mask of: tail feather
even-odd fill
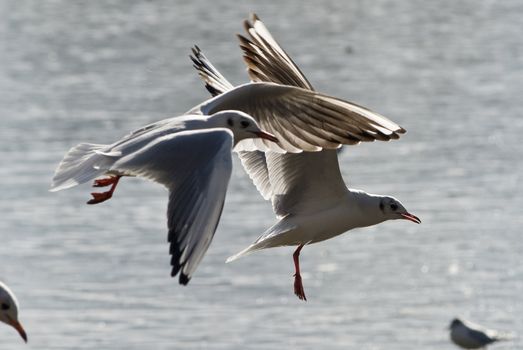
[[[287,240],[285,240],[285,234],[297,228],[297,226],[287,221],[284,217],[274,225],[268,229],[252,244],[243,250],[234,255],[227,258],[226,263],[236,260],[241,257],[262,249],[281,246],[289,245]]]
[[[50,190],[53,192],[72,187],[92,180],[106,172],[106,169],[100,169],[99,164],[101,160],[106,157],[100,151],[108,146],[106,145],[82,143],[70,149],[61,162],[55,172]]]
[[[510,332],[497,332],[497,333],[494,338],[495,338],[496,341],[509,341],[514,340],[515,336],[516,335]]]
[[[254,247],[257,245],[255,244],[253,244],[248,247],[234,255],[229,257],[226,259],[226,263],[229,263],[243,256],[248,255],[248,254],[261,249],[261,248]]]

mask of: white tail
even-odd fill
[[[237,259],[254,251],[259,250],[259,247],[257,250],[254,246],[254,244],[234,255],[229,257],[226,259],[226,263],[232,262],[233,261]]]
[[[262,249],[287,245],[280,240],[284,234],[297,228],[297,226],[293,224],[288,222],[284,217],[274,225],[268,229],[252,244],[248,247],[236,254],[227,258],[226,263],[231,262],[241,257]]]
[[[106,172],[106,170],[100,168],[99,163],[105,156],[99,152],[108,146],[106,145],[82,143],[70,149],[59,165],[52,180],[52,184],[50,190],[53,192],[69,188],[88,181],[92,180]]]

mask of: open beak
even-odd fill
[[[9,324],[10,325],[17,330],[17,331],[26,343],[27,343],[27,335],[24,329],[19,321],[9,318],[8,320]]]
[[[404,219],[411,221],[418,224],[421,224],[421,220],[416,216],[407,212],[408,213],[404,213],[400,214],[403,218]]]
[[[262,131],[257,131],[259,132],[255,132],[255,135],[259,137],[259,138],[266,139],[270,141],[278,143],[279,141],[275,136],[266,132]]]

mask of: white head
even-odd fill
[[[411,221],[420,225],[421,221],[416,215],[410,214],[398,200],[392,197],[388,196],[379,196],[379,209],[384,217],[385,220],[390,220],[403,219]]]
[[[256,121],[249,115],[243,112],[234,110],[226,110],[215,113],[208,118],[208,120],[215,127],[221,127],[229,129],[233,132],[235,144],[244,139],[251,138],[261,138],[269,140],[273,142],[278,142],[276,137],[264,131],[262,131]]]
[[[22,326],[18,320],[18,303],[16,298],[9,288],[4,284],[0,281],[0,321],[9,325],[16,329],[25,342],[27,342],[27,336]]]

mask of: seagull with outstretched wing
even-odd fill
[[[316,92],[297,66],[279,45],[255,14],[250,21],[245,21],[245,29],[249,38],[239,35],[240,43],[252,82],[235,87],[225,79],[203,54],[199,48],[195,47],[191,58],[208,91],[215,97],[194,108],[191,112],[204,114],[226,108],[238,109],[249,113],[264,128],[280,139],[279,144],[268,144],[261,140],[244,140],[236,148],[245,169],[263,197],[271,201],[278,221],[268,229],[250,246],[227,260],[231,261],[256,250],[281,246],[298,246],[293,255],[295,267],[294,292],[301,299],[306,300],[299,265],[299,253],[305,245],[331,238],[354,228],[374,225],[387,220],[404,219],[417,223],[422,222],[414,215],[409,213],[399,201],[390,196],[374,195],[361,191],[347,188],[340,173],[336,149],[342,146],[377,140],[386,141],[398,138],[405,130],[390,120],[366,108],[347,101]]]
[[[83,143],[72,148],[65,156],[57,169],[52,182],[51,191],[66,189],[93,180],[95,187],[111,186],[108,192],[92,193],[93,198],[87,203],[92,204],[100,203],[111,198],[120,178],[124,176],[135,176],[151,180],[165,186],[169,192],[169,199],[167,212],[168,240],[170,244],[171,263],[172,267],[171,276],[176,276],[180,271],[179,282],[184,285],[188,283],[208,248],[211,242],[219,222],[232,169],[231,152],[235,144],[246,138],[264,138],[272,142],[278,141],[274,136],[262,131],[254,120],[248,115],[239,111],[221,111],[209,116],[189,115],[163,120],[139,129],[110,145],[91,144]],[[96,179],[102,175],[106,178]]]

